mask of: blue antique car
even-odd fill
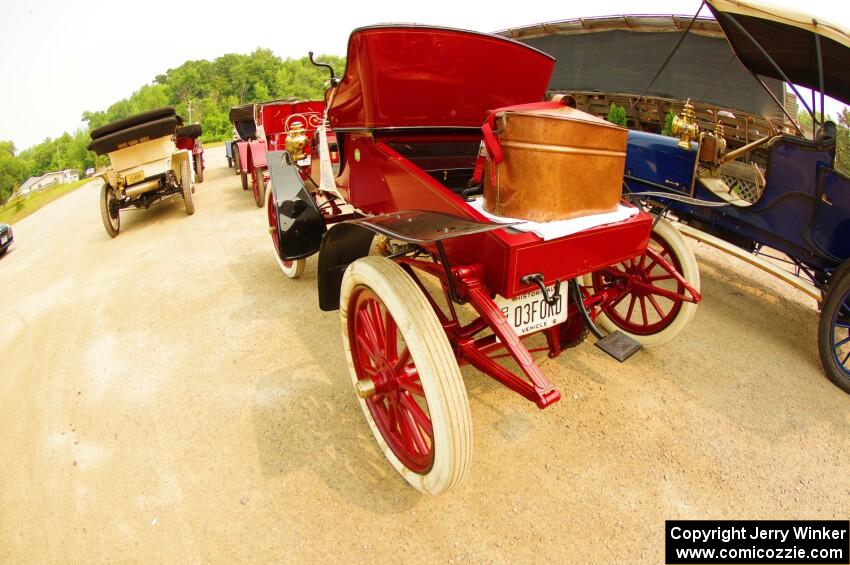
[[[720,117],[713,131],[700,131],[689,103],[672,124],[673,137],[634,131],[629,134],[625,181],[628,192],[658,213],[676,217],[683,232],[736,255],[788,281],[817,299],[821,308],[818,337],[820,357],[827,376],[838,386],[850,393],[850,217],[850,178],[836,168],[836,125],[824,118],[824,94],[848,104],[850,100],[850,34],[838,26],[797,13],[786,12],[747,0],[706,0],[741,63],[761,82],[765,76],[786,82],[812,117],[814,128],[810,140],[783,105],[782,109],[798,136],[778,129],[735,150],[727,151]],[[772,253],[792,266],[796,278],[763,257]],[[812,89],[811,106],[799,92],[798,86]],[[816,112],[815,92],[819,92],[820,112]]]

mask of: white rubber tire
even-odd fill
[[[189,161],[186,160],[181,163],[181,173],[182,195],[187,215],[194,215],[195,209],[192,193],[193,191]]]
[[[279,255],[272,240],[271,250],[282,273],[289,278],[299,278],[303,273],[306,266],[306,259],[301,259],[285,262]],[[272,204],[273,194],[271,180],[267,186],[266,191],[265,206],[267,215]]]
[[[284,275],[291,279],[299,278],[304,272],[306,265],[306,259],[301,259],[290,261],[288,266],[285,261],[284,261],[277,257],[279,266]]]
[[[115,238],[118,234],[120,230],[120,211],[117,217],[113,220],[110,215],[109,210],[109,200],[114,198],[114,191],[108,184],[104,183],[101,188],[100,203],[101,215],[104,227],[110,238]]]
[[[669,244],[671,252],[675,254],[682,268],[682,275],[698,293],[700,289],[700,275],[697,260],[681,233],[667,220],[661,219],[655,225],[653,232]],[[696,312],[697,304],[690,302],[683,302],[678,314],[671,324],[659,332],[651,335],[636,335],[622,330],[603,313],[595,320],[598,326],[609,333],[619,330],[628,335],[646,347],[658,346],[668,342],[677,336],[691,320]],[[582,286],[592,286],[591,274],[583,275]]]
[[[377,426],[365,401],[358,397],[361,408],[379,446],[393,467],[417,490],[432,495],[445,493],[462,481],[469,468],[472,450],[472,424],[467,394],[456,359],[444,330],[424,295],[409,276],[394,261],[378,256],[369,256],[357,260],[348,266],[343,277],[340,301],[340,315],[344,348],[353,386],[358,382],[348,337],[348,303],[353,292],[360,286],[369,288],[383,303],[394,319],[416,365],[427,402],[434,434],[434,458],[432,468],[425,474],[419,474],[405,467],[387,444]]]

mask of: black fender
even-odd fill
[[[423,211],[400,211],[381,215],[364,217],[334,224],[325,235],[321,243],[318,271],[319,304],[322,311],[338,310],[341,284],[345,270],[350,263],[368,254],[375,234],[419,246],[435,242],[442,255],[441,240],[510,227],[513,223],[480,222],[443,213]]]
[[[285,260],[296,260],[316,254],[322,244],[323,236],[327,230],[324,219],[309,191],[306,187],[296,167],[289,162],[288,154],[284,151],[275,151],[267,153],[267,159],[276,209],[273,213],[277,213],[281,258]]]
[[[349,264],[360,258],[368,255],[375,233],[372,229],[358,223],[348,222],[341,222],[332,226],[323,237],[319,251],[318,270],[318,293],[320,309],[324,311],[333,311],[339,308],[340,293],[341,285],[344,273]]]

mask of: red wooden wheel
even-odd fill
[[[648,335],[656,333],[669,326],[676,317],[682,306],[682,300],[670,297],[675,294],[682,295],[686,288],[658,261],[659,257],[674,268],[677,272],[681,270],[681,265],[676,255],[672,253],[668,243],[652,233],[646,254],[593,273],[593,284],[595,292],[603,288],[615,290],[618,296],[601,307],[610,320],[625,331],[639,335]]]
[[[434,456],[433,428],[427,401],[416,366],[400,334],[395,320],[383,303],[370,289],[360,286],[352,293],[349,304],[349,327],[351,348],[355,369],[362,387],[375,389],[365,400],[377,427],[389,447],[406,468],[423,475],[432,467]]]
[[[593,293],[604,297],[598,322],[609,331],[620,330],[629,334],[644,345],[658,345],[671,339],[680,332],[695,313],[696,305],[691,289],[699,296],[699,272],[695,257],[676,228],[662,219],[656,225],[651,233],[647,251],[642,255],[598,271],[585,278],[585,282]]]
[[[265,199],[266,186],[265,185],[264,170],[261,168],[255,168],[252,177],[252,186],[254,198],[257,207],[262,207],[264,203]]]
[[[445,492],[461,481],[469,467],[472,447],[471,419],[466,392],[455,355],[444,329],[425,295],[401,267],[384,257],[368,256],[355,261],[346,268],[341,287],[340,310],[343,337],[350,377],[366,420],[380,448],[392,466],[416,489],[434,495]]]
[[[296,278],[302,274],[306,264],[306,259],[292,260],[286,260],[281,258],[280,240],[280,232],[278,222],[278,214],[273,192],[270,182],[267,192],[266,205],[269,228],[270,235],[273,243],[273,249],[277,263],[282,271],[287,277]]]

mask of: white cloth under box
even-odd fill
[[[637,207],[619,205],[617,211],[579,217],[571,219],[546,222],[535,222],[494,215],[483,208],[483,198],[478,198],[469,204],[489,219],[498,223],[520,222],[510,227],[519,231],[534,233],[545,241],[560,238],[593,228],[604,225],[620,222],[637,215],[639,211]]]

